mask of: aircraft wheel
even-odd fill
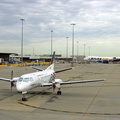
[[[23,93],[19,91],[18,91],[18,93]]]
[[[61,91],[57,91],[57,95],[61,95],[63,93]]]
[[[22,101],[27,101],[27,98],[22,98]]]

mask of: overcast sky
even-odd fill
[[[105,56],[120,56],[120,0],[0,0],[0,52],[8,52],[21,53],[21,33],[22,21],[19,19],[26,19],[23,23],[24,31],[24,54],[50,54],[51,50],[51,30],[53,30],[53,50],[55,50],[57,54],[61,54],[66,55],[66,49],[67,41],[66,37],[70,37],[68,39],[69,55],[73,54],[72,53],[72,27],[73,29],[72,23],[76,24],[74,27],[75,54],[77,54],[77,45],[78,47],[78,54],[83,55],[84,53],[84,46],[85,48],[85,54],[89,56],[89,46],[90,48],[90,55]],[[78,45],[76,44],[78,40]]]

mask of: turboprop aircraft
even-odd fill
[[[62,70],[54,71],[54,65],[55,53],[54,51],[53,56],[51,61],[51,65],[48,68],[44,70],[34,67],[33,68],[39,71],[37,72],[35,72],[22,75],[23,76],[13,78],[13,71],[11,74],[11,79],[1,78],[0,79],[1,80],[11,82],[11,89],[12,87],[12,86],[16,86],[17,91],[22,92],[23,96],[22,101],[27,101],[27,98],[25,96],[26,93],[30,90],[37,87],[52,86],[53,90],[56,88],[58,89],[57,94],[57,95],[61,95],[61,90],[60,92],[61,86],[61,85],[70,84],[85,83],[89,82],[93,82],[104,81],[105,79],[92,80],[76,81],[63,82],[61,79],[55,79],[55,74],[61,72],[73,69],[71,68],[67,68]]]

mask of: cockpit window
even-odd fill
[[[26,77],[28,78],[24,78],[20,77],[19,80],[21,82],[29,82],[30,80],[30,78]]]
[[[30,81],[33,81],[33,79],[34,78],[30,77]]]
[[[21,82],[23,79],[21,76],[18,81]]]

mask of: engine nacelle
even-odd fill
[[[14,80],[16,83],[19,79],[19,77],[15,77],[11,80]]]
[[[60,83],[63,81],[60,79],[55,79],[55,84],[58,89],[60,88]]]
[[[11,86],[14,87],[16,87],[16,82],[11,82]]]
[[[54,79],[55,83],[61,83],[63,81],[60,79],[55,79],[55,81]]]
[[[13,80],[11,83],[12,88],[13,87],[16,87],[16,83],[19,79],[19,77],[15,77],[11,80]]]

